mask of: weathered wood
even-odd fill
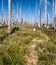
[[[8,33],[12,32],[11,31],[11,15],[10,17],[11,12],[10,14],[11,8],[11,0],[8,0]]]

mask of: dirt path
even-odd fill
[[[28,55],[26,54],[25,56],[27,60],[27,65],[37,65],[38,57],[37,56],[37,52],[35,50],[36,45],[34,44],[30,46],[29,49],[29,54]]]
[[[39,34],[45,38],[47,42],[49,39],[49,37],[45,34],[39,30],[38,29]]]
[[[27,61],[27,64],[25,65],[37,65],[38,60],[37,51],[35,50],[36,46],[36,43],[42,43],[40,44],[44,43],[44,42],[49,40],[48,36],[43,33],[40,31],[37,32],[41,35],[39,36],[43,36],[45,39],[46,40],[42,39],[39,38],[38,40],[37,37],[33,39],[32,40],[33,44],[32,44],[28,47],[29,51],[29,52],[30,53],[26,54],[25,55]],[[40,52],[41,52],[46,48],[41,49],[40,47]]]

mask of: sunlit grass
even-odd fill
[[[56,31],[54,31],[51,29],[52,30],[48,29],[38,29],[37,27],[36,31],[33,31],[34,27],[29,25],[29,23],[27,27],[27,24],[24,25],[19,25],[17,30],[14,31],[16,32],[12,32],[14,33],[7,35],[9,36],[5,36],[7,37],[3,39],[5,40],[2,41],[2,44],[0,44],[0,57],[1,65],[5,64],[6,65],[26,65],[26,60],[24,55],[27,53],[28,55],[29,51],[28,53],[28,48],[31,47],[32,44],[35,44],[36,46],[35,50],[36,50],[38,58],[38,63],[36,64],[41,65],[56,65]],[[7,34],[7,29],[3,28],[4,29],[0,29],[0,38],[4,36],[6,34]],[[36,41],[31,41],[34,40]],[[41,42],[38,42],[39,41]]]

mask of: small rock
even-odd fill
[[[33,31],[35,32],[36,30],[34,27]]]

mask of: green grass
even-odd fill
[[[37,43],[36,52],[37,50],[37,55],[39,59],[39,60],[37,64],[40,65],[56,65],[56,31],[52,29],[43,29],[45,28],[41,29],[40,30],[49,37],[49,40],[44,43],[40,44],[42,43],[38,44]],[[44,49],[41,53],[38,49],[40,48],[41,50]]]
[[[0,42],[0,64],[3,65],[26,65],[26,61],[25,54],[27,53],[28,54],[29,53],[28,49],[32,44],[36,44],[36,48],[35,49],[37,53],[38,59],[38,61],[37,65],[56,65],[56,31],[54,31],[51,29],[38,29],[38,27],[34,33],[33,29],[34,27],[29,25],[28,23],[28,25],[26,24],[24,25],[19,25],[17,30],[14,31],[16,32],[14,32],[11,34],[10,34],[5,38],[4,39],[2,42],[2,45]],[[8,30],[5,28],[1,29],[0,30],[0,38],[4,36],[4,35],[8,33],[6,31]],[[38,40],[43,40],[43,42],[32,42],[33,38],[34,40],[36,38]],[[50,39],[47,41],[45,35]],[[39,48],[42,50],[44,48],[43,52],[40,51]]]

